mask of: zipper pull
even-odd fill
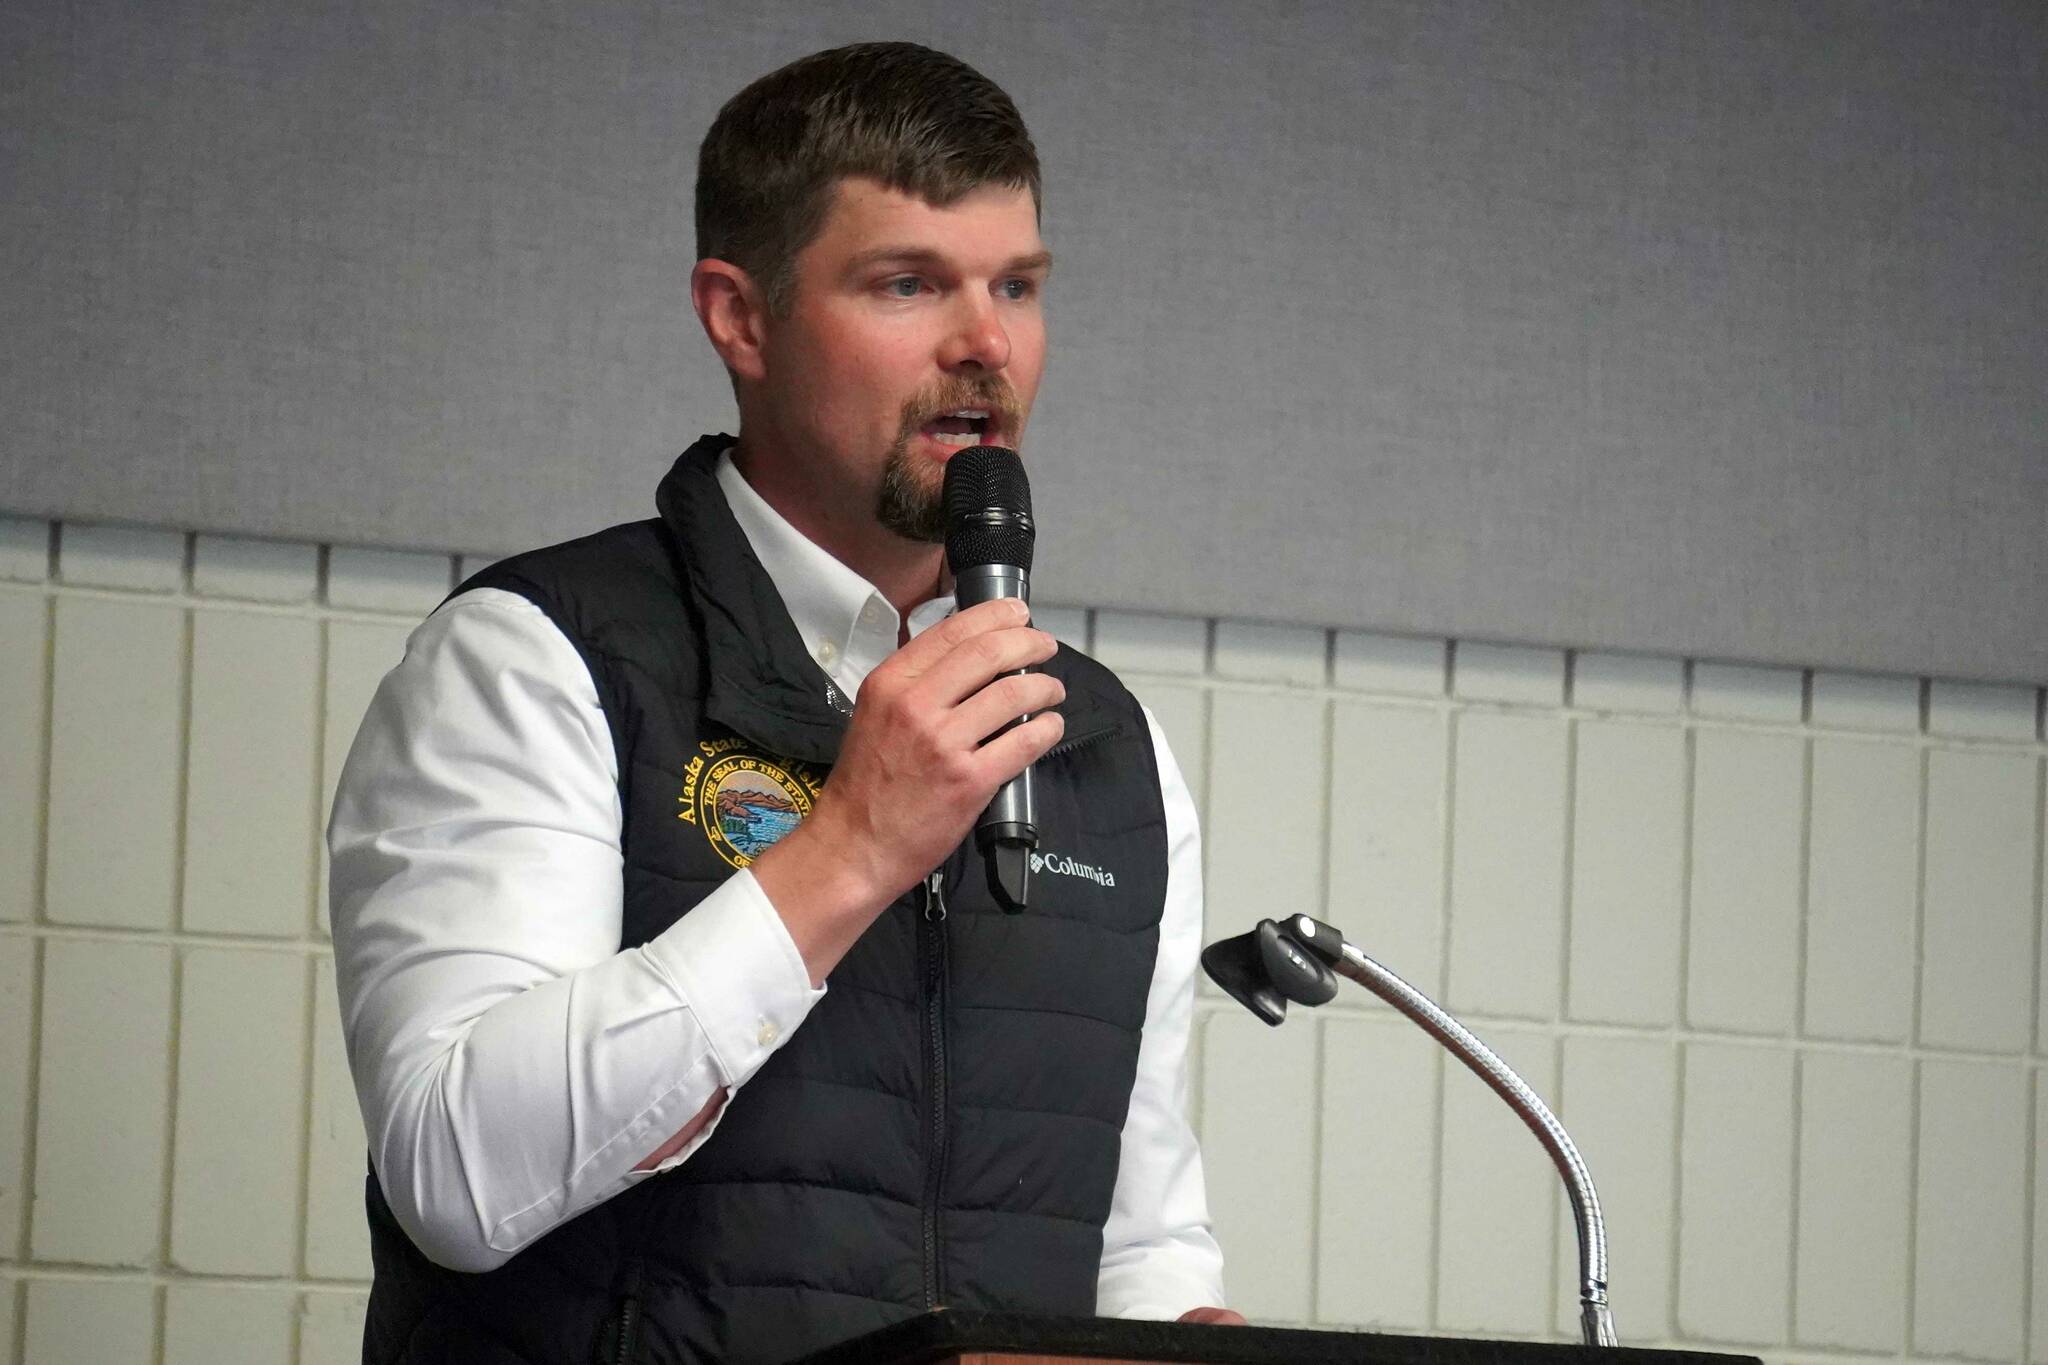
[[[925,905],[924,914],[927,921],[935,924],[943,922],[946,917],[947,911],[943,891],[943,867],[930,873],[925,882]]]

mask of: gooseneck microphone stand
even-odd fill
[[[1437,1040],[1500,1096],[1541,1142],[1561,1176],[1570,1200],[1578,1239],[1582,1338],[1587,1346],[1618,1346],[1607,1298],[1607,1252],[1604,1225],[1591,1177],[1573,1141],[1541,1099],[1496,1053],[1432,1000],[1352,945],[1332,926],[1302,914],[1280,921],[1265,919],[1250,933],[1212,944],[1200,955],[1204,969],[1226,991],[1271,1026],[1282,1023],[1288,1000],[1310,1007],[1325,1003],[1337,993],[1333,973],[1352,979],[1401,1012]]]

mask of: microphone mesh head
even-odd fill
[[[995,564],[1013,565],[1030,570],[1035,539],[1028,480],[1018,455],[1011,449],[992,446],[970,446],[951,457],[946,466],[943,495],[946,520],[946,553],[953,572],[980,565]]]

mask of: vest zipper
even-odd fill
[[[932,872],[925,882],[924,911],[918,931],[924,988],[922,992],[926,1041],[926,1094],[928,1146],[922,1207],[924,1299],[927,1309],[941,1307],[943,1290],[939,1240],[939,1211],[942,1194],[946,1148],[946,1118],[945,997],[947,944],[945,922],[947,913],[942,868]]]
[[[642,1262],[636,1257],[628,1264],[623,1296],[618,1310],[616,1345],[607,1365],[630,1365],[637,1344],[640,1308],[639,1292],[642,1275]]]
[[[1121,724],[1113,722],[1111,724],[1064,738],[1043,755],[1044,760],[1059,757],[1118,734],[1123,730]]]

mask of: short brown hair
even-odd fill
[[[1027,188],[1042,207],[1040,173],[1035,149],[1014,103],[1002,89],[959,59],[914,43],[860,43],[809,55],[756,80],[725,103],[701,145],[695,195],[698,258],[725,258],[747,271],[761,285],[771,312],[785,315],[794,295],[794,259],[822,228],[838,179],[860,175],[942,207],[985,185]]]

